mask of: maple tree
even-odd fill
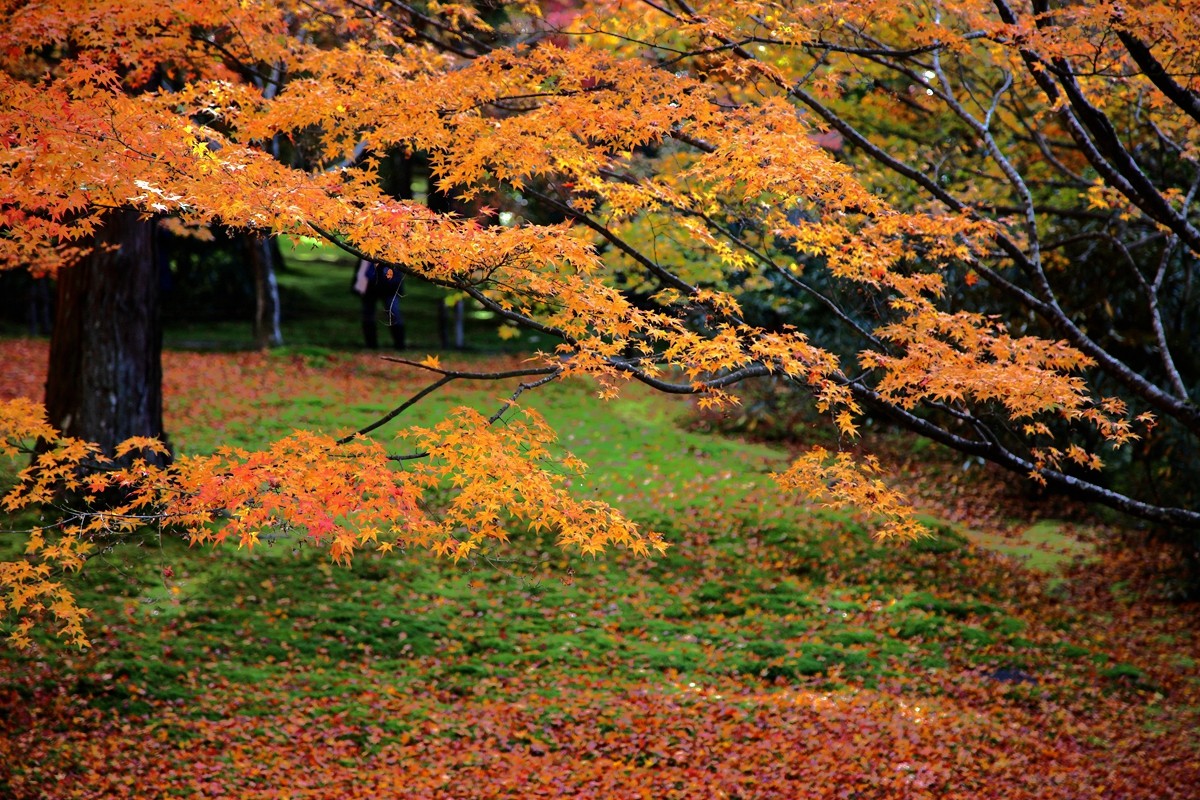
[[[29,560],[0,566],[5,608],[22,618],[13,638],[21,642],[44,600],[78,640],[78,611],[49,566],[76,567],[99,534],[156,521],[178,525],[195,541],[256,540],[263,530],[301,525],[342,561],[359,548],[419,544],[459,558],[506,536],[515,523],[556,529],[563,543],[590,552],[617,543],[643,553],[666,546],[606,505],[572,498],[562,472],[547,468],[552,431],[518,397],[549,382],[586,375],[609,397],[630,379],[716,407],[736,402],[734,386],[771,375],[797,386],[851,440],[868,414],[881,415],[934,440],[1156,523],[1195,527],[1200,511],[1107,487],[1102,462],[1162,420],[1193,442],[1200,420],[1179,343],[1187,340],[1191,272],[1200,243],[1195,224],[1198,77],[1191,72],[1200,44],[1185,3],[1022,5],[974,0],[917,7],[876,0],[783,6],[754,2],[589,3],[546,24],[536,3],[414,6],[398,2],[83,2],[9,3],[0,37],[0,184],[4,196],[0,264],[46,270],[109,257],[112,241],[166,215],[183,229],[219,224],[263,234],[321,235],[359,258],[445,286],[558,343],[526,365],[491,374],[445,369],[435,359],[405,364],[431,373],[431,385],[352,437],[297,433],[259,454],[231,449],[165,466],[153,426],[122,443],[56,433],[32,404],[4,407],[5,448],[14,453],[40,438],[43,451],[5,502],[10,510],[67,491],[85,503],[119,487],[121,500],[32,537]],[[921,529],[872,461],[814,448],[778,477],[783,489],[879,512],[882,535],[913,537]],[[521,380],[491,417],[463,409],[431,429],[402,431],[403,450],[365,436],[421,398],[455,380]],[[498,226],[391,197],[380,188],[379,168],[393,152],[424,153],[445,192],[503,207]],[[1126,290],[1111,311],[1075,307],[1076,260],[1118,253],[1113,282]],[[764,295],[775,318],[757,322],[743,301]],[[279,141],[304,152],[303,170],[279,159]],[[426,499],[449,493],[436,511]]]

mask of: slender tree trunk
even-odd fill
[[[281,346],[283,342],[280,326],[280,301],[275,266],[277,262],[277,246],[274,240],[267,238],[256,238],[248,237],[247,243],[254,275],[256,305],[253,329],[255,345],[259,350]]]
[[[452,340],[454,348],[461,350],[465,348],[464,314],[465,308],[462,300],[458,300],[453,306],[453,340],[451,336],[451,325],[450,310],[445,303],[438,303],[438,320],[441,345],[443,349],[449,349]],[[434,186],[434,179],[431,173],[429,177],[429,189],[426,199],[426,203],[429,209],[440,214],[447,214],[455,211],[455,203],[452,197]]]
[[[451,327],[450,308],[443,302],[439,302],[438,309],[438,314],[441,348],[448,349],[451,345],[451,340],[455,349],[461,350],[465,348],[465,333],[464,322],[465,310],[464,301],[458,300],[453,305],[453,338],[451,339]]]
[[[50,421],[66,434],[97,443],[110,453],[116,444],[134,435],[165,438],[162,417],[161,323],[159,311],[160,279],[155,252],[154,224],[130,209],[113,212],[96,235],[94,252],[82,262],[58,273],[58,294],[46,391],[46,406]]]

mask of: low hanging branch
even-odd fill
[[[418,392],[399,406],[374,422],[337,440],[337,444],[347,444],[356,438],[371,433],[394,419],[417,403],[422,399],[455,380],[496,381],[537,375],[546,376],[545,380],[530,384],[522,384],[509,402],[489,422],[495,422],[506,407],[512,404],[523,391],[542,385],[558,377],[562,370],[550,367],[494,372],[481,372],[455,371],[442,368],[430,360],[419,362],[395,357],[383,356],[384,360],[430,371],[442,376],[440,379]]]

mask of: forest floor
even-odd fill
[[[577,491],[612,502],[671,542],[665,557],[643,560],[618,551],[587,559],[534,534],[458,565],[416,551],[361,557],[348,569],[297,537],[254,549],[193,549],[153,531],[107,547],[74,582],[90,610],[91,649],[79,652],[46,637],[28,651],[0,650],[0,797],[483,798],[499,797],[798,798],[1195,798],[1200,781],[1200,621],[1197,605],[1175,601],[1163,554],[1068,503],[1031,499],[1017,482],[934,451],[912,451],[886,436],[878,441],[898,481],[926,513],[932,536],[913,544],[877,544],[867,517],[808,507],[774,489],[769,474],[787,464],[787,450],[712,432],[688,405],[635,389],[606,404],[582,383],[548,387],[530,400],[560,432],[560,445],[592,466]],[[179,452],[208,452],[221,445],[252,447],[299,428],[342,432],[374,420],[421,386],[421,376],[370,355],[295,350],[270,353],[165,353],[168,429]],[[45,341],[0,339],[0,394],[39,397]],[[491,412],[510,388],[488,385],[436,396],[414,409],[411,422],[425,422],[462,403]],[[3,533],[0,558],[20,557],[21,536]],[[473,364],[512,364],[517,355],[463,356]]]

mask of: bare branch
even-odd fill
[[[348,443],[358,437],[363,436],[379,428],[399,415],[436,390],[454,380],[455,376],[447,375],[418,392],[403,403],[374,422],[353,433],[338,439],[336,443],[340,445]]]

